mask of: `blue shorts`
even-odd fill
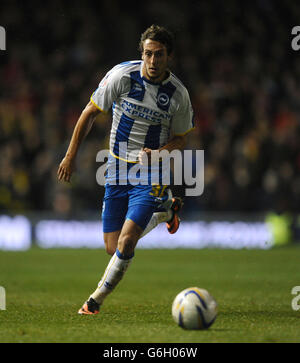
[[[105,193],[103,203],[102,217],[103,225],[103,232],[106,233],[121,230],[126,219],[131,219],[144,230],[151,219],[152,215],[155,211],[163,210],[162,203],[168,199],[167,186],[159,185],[108,185],[105,186]]]
[[[168,185],[162,185],[162,165],[158,164],[154,169],[152,165],[144,168],[139,165],[141,172],[133,173],[137,164],[126,162],[114,157],[110,154],[108,158],[108,164],[106,176],[105,193],[103,203],[102,217],[103,225],[103,232],[107,233],[121,230],[126,219],[131,219],[144,230],[152,216],[153,212],[161,210],[165,210],[162,204],[168,200]],[[153,183],[153,176],[157,178]],[[131,175],[135,176],[132,179]]]

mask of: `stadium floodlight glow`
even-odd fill
[[[31,233],[31,224],[29,220],[24,216],[18,215],[20,216],[11,217],[3,215],[0,218],[0,250],[27,250],[31,245],[32,236]]]

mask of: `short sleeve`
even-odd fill
[[[172,124],[171,128],[174,135],[181,136],[186,134],[193,129],[194,129],[194,114],[189,95],[187,90],[185,88],[182,94],[181,100],[178,106],[177,110],[173,116],[172,120]]]
[[[116,66],[107,73],[104,78],[100,82],[98,87],[92,95],[90,99],[93,104],[102,112],[108,112],[112,106],[113,102],[117,100],[122,91],[121,89],[122,87],[121,81],[122,79],[122,74],[117,66]]]

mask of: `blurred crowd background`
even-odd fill
[[[300,125],[300,53],[291,49],[292,29],[300,20],[300,3],[293,1],[256,0],[251,2],[231,1],[176,1],[126,2],[114,0],[94,1],[53,1],[49,2],[2,0],[0,4],[0,25],[5,27],[7,34],[7,51],[0,51],[0,213],[24,213],[28,211],[49,211],[67,217],[77,212],[100,210],[104,189],[96,183],[96,172],[99,166],[96,160],[96,152],[108,148],[110,115],[99,116],[90,134],[82,146],[77,161],[77,170],[70,185],[58,183],[56,175],[58,166],[67,148],[75,123],[101,79],[110,68],[122,61],[140,59],[138,45],[141,33],[153,23],[164,25],[175,33],[176,47],[172,70],[183,82],[189,90],[195,113],[196,129],[190,134],[187,148],[205,150],[205,192],[199,197],[186,198],[186,209],[192,212],[206,211],[265,212],[299,212],[300,178],[300,150],[299,145]]]

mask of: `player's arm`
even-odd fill
[[[154,150],[147,148],[143,148],[139,154],[139,161],[142,165],[143,163],[143,159],[145,154],[146,154],[148,159],[148,163],[151,163],[151,161],[156,161],[158,157],[160,151],[165,150],[169,151],[167,152],[171,152],[174,150],[183,150],[186,144],[186,135],[176,135],[171,138],[167,144],[162,147],[158,149]]]
[[[78,120],[74,129],[70,143],[65,156],[61,162],[58,169],[57,175],[59,180],[69,182],[72,174],[74,170],[76,156],[79,148],[82,142],[89,132],[91,128],[96,117],[100,111],[94,104],[90,101],[82,112]]]
[[[185,88],[182,94],[182,99],[179,105],[179,107],[172,119],[172,124],[171,131],[173,135],[169,140],[166,145],[156,150],[152,150],[147,148],[142,149],[139,155],[139,162],[143,164],[143,159],[146,153],[148,161],[152,162],[156,162],[158,160],[160,151],[166,150],[171,153],[174,150],[184,150],[187,140],[187,135],[194,127],[193,116],[193,112],[190,100],[188,93]]]
[[[170,152],[174,150],[182,150],[185,148],[186,142],[186,135],[175,135],[170,139],[168,143],[159,149],[157,150],[159,151],[166,150]]]

